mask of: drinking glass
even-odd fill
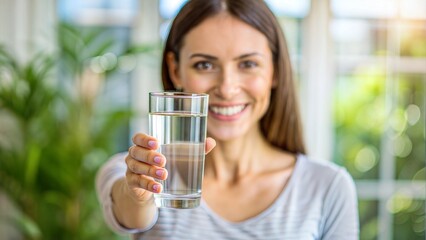
[[[158,207],[175,208],[181,209],[194,208],[200,205],[202,183],[204,172],[205,148],[206,130],[208,106],[208,94],[201,94],[177,92],[151,92],[149,95],[149,127],[150,135],[156,138],[159,142],[159,150],[166,158],[166,163],[165,167],[168,172],[168,176],[166,180],[156,180],[163,185],[163,192],[154,195],[155,202]]]

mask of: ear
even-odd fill
[[[167,65],[168,67],[169,75],[172,81],[175,88],[176,89],[182,89],[182,86],[179,74],[179,69],[178,62],[177,62],[175,54],[172,52],[168,52],[166,56]]]

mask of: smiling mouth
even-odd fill
[[[238,105],[226,107],[212,106],[211,105],[210,109],[213,113],[225,116],[230,116],[235,115],[240,113],[245,109],[246,105],[244,104],[240,105]]]

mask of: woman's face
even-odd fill
[[[273,85],[273,69],[272,54],[265,36],[254,28],[226,13],[222,13],[207,19],[189,32],[184,38],[183,44],[180,53],[179,63],[174,62],[174,55],[170,53],[167,58],[171,76],[176,87],[181,87],[185,92],[205,93],[209,95],[208,134],[218,140],[224,141],[246,136],[249,131],[258,128],[258,122],[265,113],[269,105],[270,92]]]

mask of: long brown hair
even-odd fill
[[[260,127],[265,138],[273,145],[287,151],[294,153],[305,153],[305,149],[299,111],[289,55],[286,42],[280,25],[274,15],[263,0],[189,0],[182,8],[175,18],[171,26],[169,34],[165,44],[162,63],[162,76],[163,86],[165,90],[176,90],[172,82],[170,77],[166,60],[166,56],[168,52],[172,52],[176,55],[176,60],[179,61],[179,53],[182,46],[185,35],[204,20],[221,12],[226,11],[236,18],[250,25],[265,35],[268,40],[273,57],[274,69],[274,77],[277,81],[277,85],[271,92],[270,106],[265,114],[260,121]]]

